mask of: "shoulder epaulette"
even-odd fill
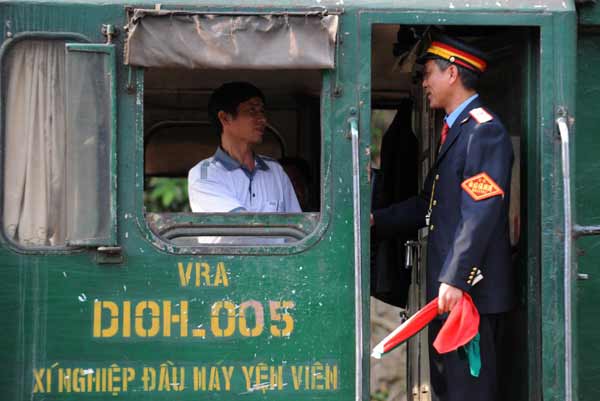
[[[481,108],[476,108],[470,111],[469,114],[474,118],[476,122],[480,124],[483,123],[493,120],[493,116],[487,112],[484,108],[480,107]]]

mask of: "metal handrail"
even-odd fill
[[[160,232],[160,235],[167,240],[171,240],[184,237],[193,237],[212,236],[227,237],[231,236],[240,237],[253,237],[257,236],[264,237],[289,237],[299,241],[303,239],[307,236],[307,232],[295,227],[258,227],[236,226],[229,227],[223,226],[171,226]]]
[[[600,235],[600,226],[597,225],[593,226],[583,226],[575,224],[573,228],[575,237],[590,236]]]
[[[572,364],[572,247],[573,231],[571,205],[571,192],[569,130],[566,116],[561,116],[556,121],[560,135],[563,184],[564,229],[564,320],[565,342],[565,401],[572,401],[572,393],[573,389],[572,378],[573,369]]]
[[[361,242],[361,217],[360,176],[360,159],[358,118],[353,117],[349,119],[350,136],[352,147],[352,165],[353,187],[353,205],[354,239],[354,265],[355,287],[355,340],[356,346],[355,367],[356,371],[355,376],[355,397],[356,401],[362,400],[362,369],[363,349],[362,290],[362,286],[361,273],[362,275],[361,260],[362,253]]]

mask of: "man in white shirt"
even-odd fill
[[[190,170],[188,176],[188,189],[190,205],[193,212],[215,213],[222,212],[231,212],[300,213],[301,209],[289,178],[277,162],[269,158],[255,154],[253,148],[262,141],[267,122],[264,107],[265,98],[262,92],[254,86],[245,82],[231,82],[220,86],[210,97],[208,109],[209,115],[221,138],[221,144],[212,157],[201,161]]]

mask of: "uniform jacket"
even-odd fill
[[[471,112],[482,107],[479,97],[470,103],[453,124],[433,166],[428,175],[421,195],[374,212],[374,229],[378,237],[394,237],[425,226],[427,213],[431,204],[427,250],[427,299],[431,300],[438,295],[440,283],[446,283],[470,293],[480,313],[499,313],[509,310],[515,303],[515,287],[510,245],[508,220],[512,163],[514,157],[509,135],[497,116],[484,108],[493,118],[480,124]],[[504,194],[476,200],[460,185],[481,173],[485,173],[500,187]],[[483,191],[493,188],[485,186]]]

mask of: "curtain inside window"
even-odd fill
[[[12,49],[7,63],[8,81],[6,92],[4,200],[4,227],[6,234],[24,246],[59,246],[65,244],[66,210],[65,171],[65,142],[66,138],[65,119],[65,44],[61,41],[25,41],[18,44]]]

